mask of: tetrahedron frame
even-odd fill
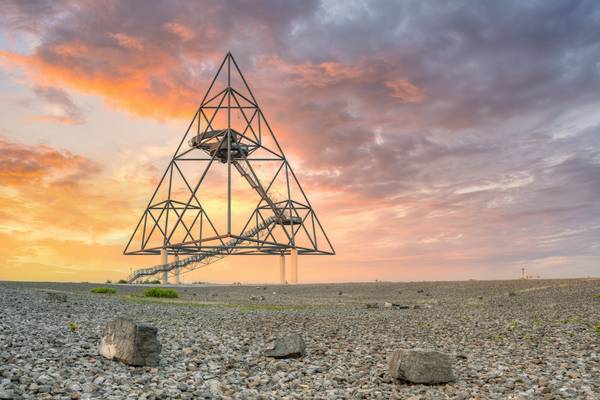
[[[125,255],[158,255],[163,249],[169,254],[181,256],[192,255],[212,259],[216,255],[244,255],[289,254],[294,247],[301,255],[334,255],[335,251],[306,195],[282,150],[233,56],[229,52],[221,63],[184,135],[124,250]],[[217,185],[215,190],[204,188]],[[246,218],[241,216],[247,208]],[[219,219],[210,214],[220,214]],[[236,212],[238,204],[242,211]]]

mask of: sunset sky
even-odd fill
[[[130,269],[157,264],[158,256],[122,256],[123,249],[224,55],[231,50],[336,249],[336,257],[300,257],[300,282],[393,280],[397,281],[517,278],[523,267],[542,278],[600,276],[600,4],[596,1],[427,2],[423,1],[213,1],[64,1],[1,1],[0,24],[0,280],[102,281],[127,277]],[[277,257],[230,257],[183,277],[185,281],[240,282],[277,282]]]

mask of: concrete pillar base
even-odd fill
[[[161,264],[163,264],[163,265],[168,263],[168,253],[166,248],[162,248],[164,249],[161,249]],[[167,271],[163,271],[161,275],[161,283],[164,284],[168,284],[168,273]]]
[[[181,284],[180,277],[180,267],[178,266],[176,266],[175,271],[176,284],[179,285]],[[174,257],[174,261],[177,262],[179,262],[179,255],[176,254]]]
[[[285,256],[284,254],[280,254],[279,259],[279,278],[280,284],[284,285],[286,283],[285,274]]]
[[[297,285],[298,283],[298,252],[296,248],[292,248],[290,256],[291,262],[291,280],[290,278],[291,284]]]

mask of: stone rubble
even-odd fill
[[[600,322],[600,279],[581,279],[577,280],[555,280],[330,284],[326,285],[274,286],[268,292],[255,286],[182,286],[179,303],[141,302],[125,296],[144,292],[145,286],[114,285],[118,294],[108,297],[88,293],[94,284],[24,283],[0,282],[0,399],[273,399],[544,399],[598,399],[600,391],[600,335],[596,327]],[[157,327],[162,348],[158,367],[134,367],[99,356],[97,348],[106,324],[119,315]],[[432,385],[396,381],[389,372],[389,358],[395,349],[430,348],[453,356],[454,382]],[[281,359],[265,357],[264,350],[283,332],[300,332],[306,345],[306,354],[301,358]],[[383,308],[364,309],[367,303],[382,304],[386,301],[423,307],[394,312]],[[66,293],[69,301],[49,304],[44,289]],[[252,296],[264,295],[265,300],[249,301]],[[68,329],[69,321],[78,325],[75,331]],[[211,293],[218,293],[217,302]]]
[[[47,300],[48,300],[52,302],[66,302],[67,300],[67,295],[63,293],[53,292],[47,292]]]
[[[384,308],[399,309],[397,310],[404,309],[410,309],[410,306],[406,305],[397,304],[395,303],[385,302],[384,304]]]

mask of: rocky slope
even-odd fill
[[[91,294],[92,284],[15,283],[0,282],[0,398],[116,399],[271,398],[301,399],[306,398],[329,399],[339,398],[492,399],[521,398],[527,399],[600,398],[600,298],[600,279],[576,280],[483,281],[420,283],[385,283],[285,286],[229,286],[179,287],[180,300],[148,300],[138,297],[146,286],[114,285],[116,295]],[[159,367],[131,367],[99,357],[97,348],[103,325],[120,315],[157,326],[162,349]],[[453,355],[456,382],[433,386],[393,382],[387,363],[394,349],[414,347],[436,349]],[[292,332],[302,333],[306,347],[306,356],[292,359],[267,358],[263,353],[277,336]],[[384,307],[384,302],[399,306]]]

